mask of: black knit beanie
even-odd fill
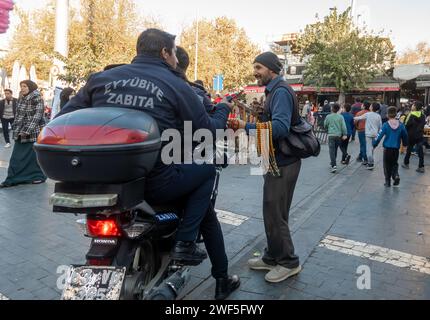
[[[276,54],[275,54],[271,52],[264,52],[256,57],[254,61],[254,63],[259,63],[265,66],[277,74],[281,74],[280,73],[283,68],[283,66]]]

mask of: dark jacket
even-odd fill
[[[354,122],[354,118],[352,114],[348,112],[343,112],[342,115],[344,118],[347,130],[347,134],[348,136],[352,136],[353,129],[355,126]]]
[[[218,105],[216,113],[209,117],[202,103],[191,87],[181,78],[180,74],[159,58],[148,57],[143,55],[138,55],[133,59],[132,63],[94,74],[89,79],[85,86],[62,109],[58,116],[83,108],[94,107],[125,107],[140,110],[152,116],[157,122],[161,133],[167,129],[176,129],[180,132],[184,132],[184,121],[192,121],[192,133],[201,128],[209,129],[216,137],[216,129],[224,129],[230,109],[224,104]],[[154,191],[168,184],[177,172],[174,164],[166,165],[161,162],[161,151],[159,158],[148,178],[148,183]]]
[[[198,96],[202,102],[205,107],[206,111],[210,114],[214,112],[215,111],[214,109],[215,107],[210,98],[207,92],[204,88],[197,84],[192,82],[188,82],[189,84]]]
[[[4,109],[5,107],[5,99],[4,99],[0,101],[0,118],[3,118]],[[12,103],[13,113],[16,118],[16,111],[18,103],[18,100],[15,98],[12,99]]]
[[[406,121],[406,128],[408,133],[409,139],[409,144],[413,144],[423,139],[425,123],[426,123],[424,114],[421,112],[411,112],[408,117]]]
[[[278,77],[272,80],[266,87],[265,93],[267,97],[266,102],[265,111],[269,113],[270,120],[272,121],[272,135],[275,152],[275,156],[279,167],[286,166],[301,160],[299,158],[287,156],[280,151],[279,140],[284,139],[288,136],[292,122],[294,112],[299,119],[298,107],[294,102],[294,98],[286,88],[280,85],[286,83],[281,75]],[[249,134],[249,130],[256,129],[256,125],[249,123],[246,126],[246,130]]]

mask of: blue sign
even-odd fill
[[[222,75],[216,75],[213,79],[213,90],[216,91],[221,91],[223,90],[223,86],[224,76]]]

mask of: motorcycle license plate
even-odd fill
[[[119,300],[122,286],[125,278],[126,267],[92,266],[71,266],[67,275],[61,299],[64,300]]]

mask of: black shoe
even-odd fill
[[[171,253],[171,259],[177,261],[186,265],[190,265],[195,266],[200,264],[203,260],[207,258],[207,253],[196,245],[195,242],[190,241],[190,242],[177,241]]]
[[[355,161],[359,162],[363,162],[363,159],[359,157],[355,159],[357,160]]]
[[[394,178],[394,181],[393,186],[399,186],[400,182],[400,176],[399,178],[398,176]]]
[[[216,279],[216,281],[215,300],[224,300],[234,291],[240,286],[240,278],[236,275],[232,275],[234,276],[229,276],[226,278],[220,278]]]
[[[368,162],[367,161],[363,161],[362,164],[364,166],[368,166]]]
[[[425,168],[423,167],[421,167],[417,169],[416,172],[421,173],[425,173]]]
[[[351,159],[351,155],[347,155],[346,159],[345,160],[345,164],[348,165],[349,165]]]
[[[384,185],[386,187],[391,187],[391,181],[389,180],[387,180]]]

